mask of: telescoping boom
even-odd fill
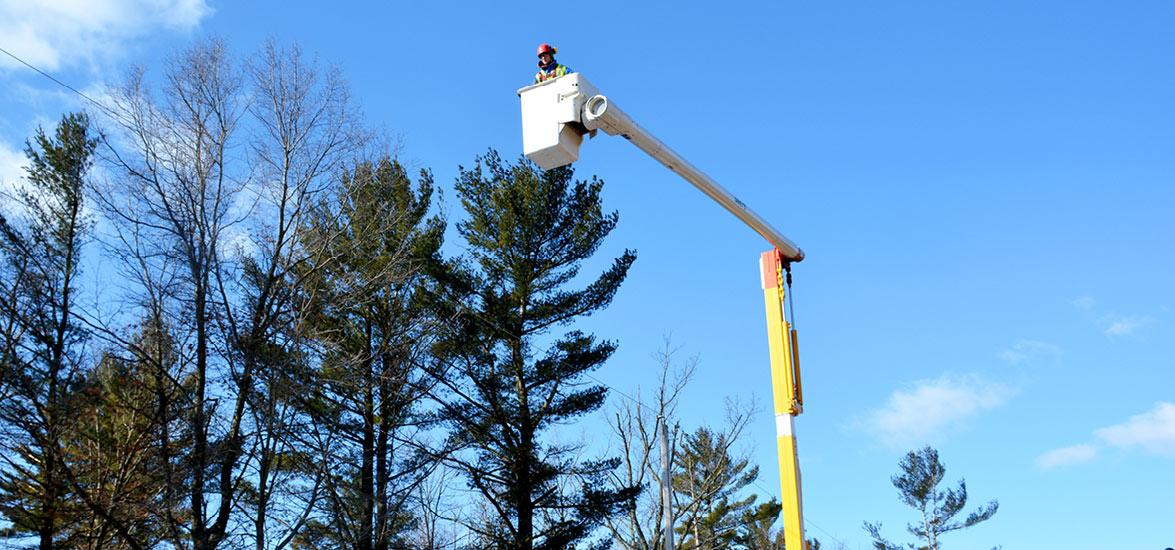
[[[685,179],[757,232],[780,251],[790,261],[801,261],[804,256],[803,251],[736,197],[636,123],[606,97],[602,95],[578,72],[518,90],[522,102],[524,153],[541,168],[550,169],[568,164],[578,159],[578,150],[584,134],[601,130],[610,135],[620,135]]]
[[[785,538],[789,546],[807,550],[808,545],[803,533],[801,480],[793,419],[803,411],[796,335],[784,307],[786,300],[785,288],[790,287],[790,264],[804,259],[803,251],[732,194],[640,126],[577,72],[517,90],[521,100],[524,154],[545,171],[577,161],[584,134],[594,136],[599,129],[610,135],[620,135],[685,179],[762,236],[776,248],[761,255],[760,270],[767,311],[767,321],[781,483]]]

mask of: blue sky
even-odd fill
[[[111,0],[77,3],[0,1],[0,45],[83,90],[98,92],[133,63],[157,70],[167,52],[205,34],[221,35],[237,53],[249,53],[267,38],[296,42],[323,61],[341,66],[369,120],[402,140],[405,160],[434,170],[453,216],[458,215],[451,186],[456,170],[490,147],[515,158],[521,145],[517,89],[533,78],[535,45],[548,40],[560,48],[559,60],[584,74],[632,117],[744,200],[808,252],[794,272],[807,409],[797,422],[809,533],[833,548],[867,548],[861,521],[882,521],[892,539],[914,515],[900,504],[888,480],[904,451],[930,443],[940,450],[951,480],[965,476],[974,503],[997,498],[1002,508],[992,521],[946,539],[951,548],[1164,548],[1175,540],[1175,342],[1172,313],[1175,273],[1175,4],[1168,2],[1096,2],[554,3],[224,2],[196,0]],[[622,348],[597,377],[626,393],[655,382],[653,352],[667,334],[701,365],[681,410],[686,426],[721,421],[723,396],[755,397],[770,411],[767,352],[756,259],[766,246],[755,234],[625,141],[601,136],[585,145],[577,170],[606,179],[606,202],[622,219],[600,258],[634,247],[640,256],[613,307],[583,323],[599,335],[618,340]],[[81,105],[74,96],[5,58],[0,61],[0,186],[19,177],[22,141],[36,128]],[[764,412],[748,434],[748,449],[763,467],[759,492],[777,490],[773,420]],[[599,434],[596,418],[575,429]]]

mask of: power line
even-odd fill
[[[813,522],[808,517],[804,517],[804,523],[808,526],[814,528],[842,546],[847,547],[845,541],[835,536],[831,533]],[[772,495],[775,493],[774,492],[765,487],[757,478],[753,483],[767,494]]]
[[[69,84],[64,82],[17,56],[1,46],[0,51],[23,65],[55,83],[71,91],[75,94],[83,98],[101,110],[108,115],[116,119],[122,120],[118,113],[97,100],[82,92]]]
[[[806,518],[804,519],[805,523],[812,527],[814,527],[819,531],[829,538],[836,542],[841,546],[847,548],[847,544],[844,540],[837,537],[833,535],[828,531]]]

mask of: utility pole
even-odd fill
[[[674,550],[674,539],[671,482],[671,469],[672,461],[670,456],[667,423],[664,417],[659,416],[658,421],[660,425],[660,446],[662,465],[661,488],[661,496],[663,511],[663,517],[665,550]]]

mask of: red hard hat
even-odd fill
[[[546,53],[553,55],[557,53],[556,48],[547,43],[543,43],[538,46],[537,55],[540,56]]]

